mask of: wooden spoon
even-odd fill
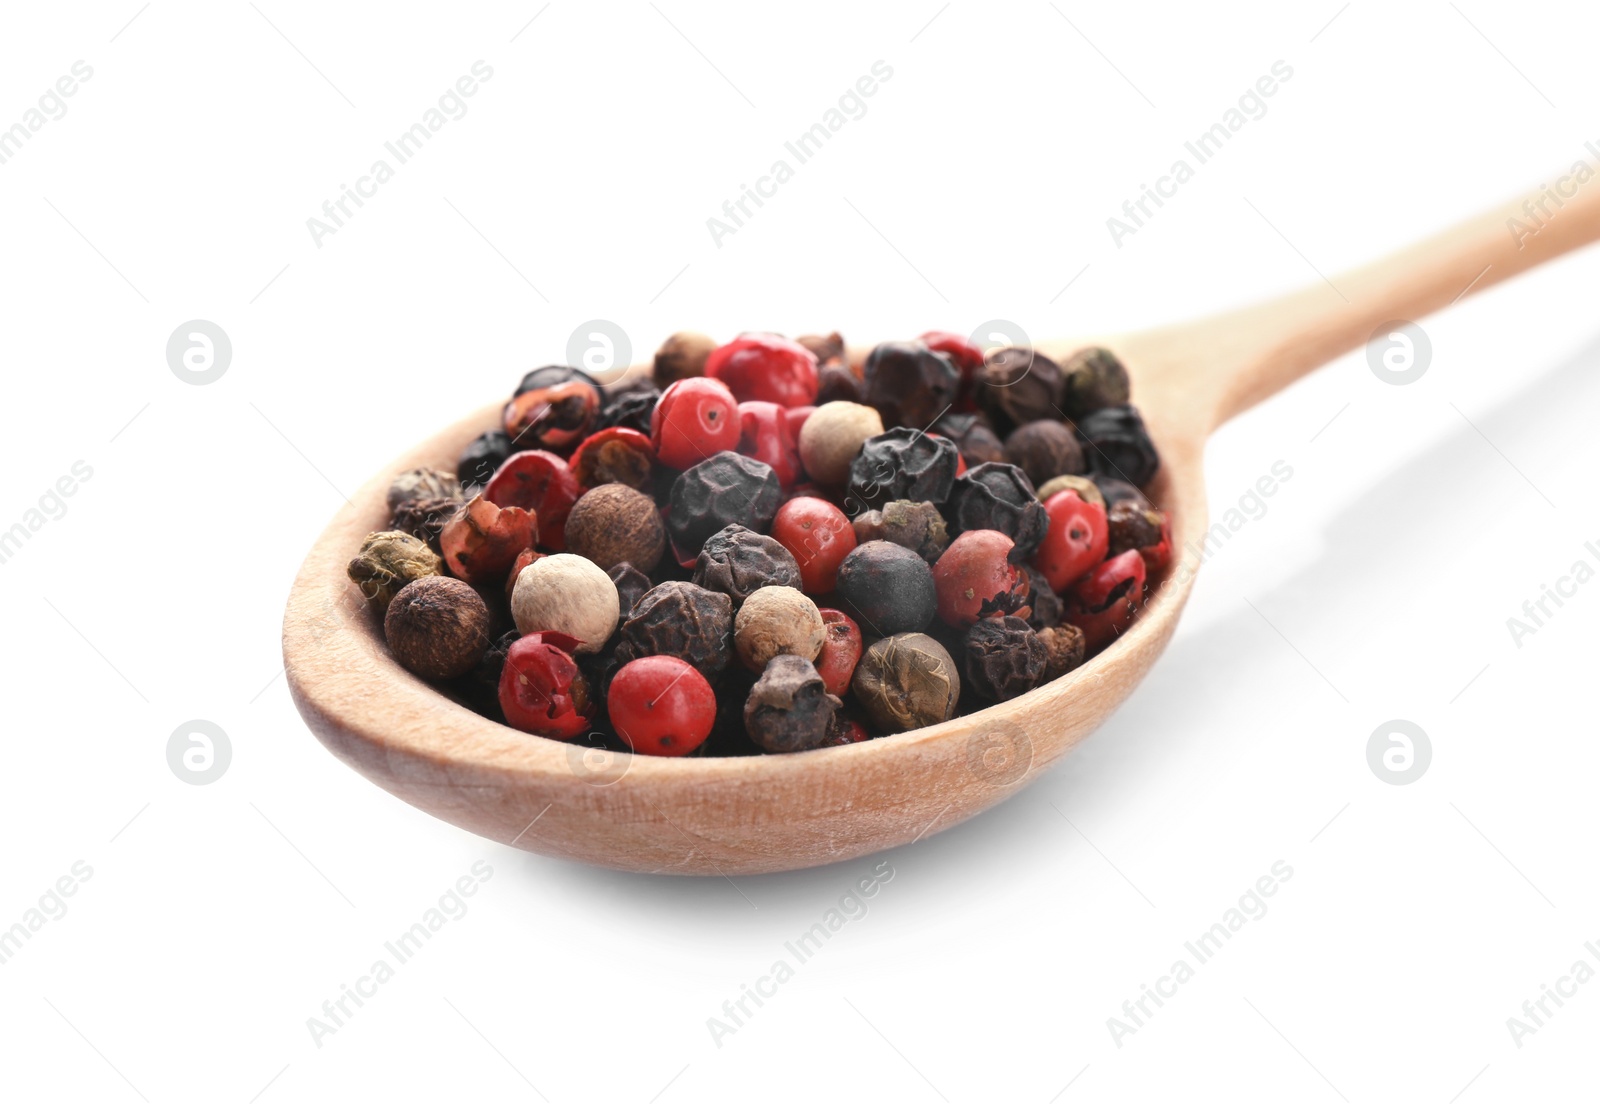
[[[340,758],[405,801],[477,834],[527,850],[632,871],[732,875],[796,869],[849,859],[920,839],[961,822],[1020,790],[1104,721],[1143,678],[1169,641],[1190,590],[1207,521],[1201,463],[1205,441],[1216,427],[1320,365],[1368,341],[1382,323],[1415,319],[1600,236],[1600,183],[1554,208],[1537,233],[1518,236],[1511,219],[1534,226],[1521,200],[1379,262],[1278,300],[1209,319],[1148,332],[1095,338],[1121,355],[1133,378],[1135,397],[1164,459],[1151,496],[1172,515],[1175,562],[1132,629],[1096,658],[1066,676],[1019,698],[936,726],[854,745],[799,754],[728,758],[627,757],[523,734],[477,715],[398,667],[387,654],[379,623],[343,571],[367,533],[387,527],[385,492],[393,474],[421,464],[451,467],[464,445],[500,420],[498,402],[466,418],[382,469],[334,519],[309,553],[290,594],[284,629],[285,664],[292,696],[309,727]],[[1088,341],[1038,343],[1041,352],[1063,358]]]

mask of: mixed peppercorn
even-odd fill
[[[656,354],[651,378],[607,390],[580,369],[551,365],[527,373],[504,409],[502,424],[470,443],[451,472],[422,468],[398,475],[388,492],[389,528],[367,536],[347,572],[382,618],[386,640],[398,663],[491,718],[547,738],[664,756],[787,753],[845,744],[942,722],[959,713],[1018,696],[1077,667],[1128,629],[1172,555],[1168,518],[1144,496],[1160,460],[1130,395],[1128,373],[1110,350],[1087,348],[1060,364],[1028,348],[981,352],[959,335],[931,331],[914,341],[883,343],[852,368],[840,337],[745,334],[722,346],[699,334],[674,334]]]

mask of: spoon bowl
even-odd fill
[[[1202,465],[1205,440],[1216,427],[1312,369],[1367,341],[1389,320],[1412,320],[1600,236],[1600,189],[1574,198],[1538,236],[1520,245],[1505,229],[1520,199],[1384,261],[1269,303],[1191,324],[1091,340],[1116,352],[1130,371],[1133,394],[1163,461],[1149,495],[1171,517],[1174,557],[1133,626],[1104,651],[1074,671],[1015,699],[926,728],[852,745],[797,754],[730,758],[629,756],[527,735],[482,717],[401,668],[387,653],[380,620],[346,578],[344,567],[368,533],[388,526],[385,494],[393,474],[420,465],[450,468],[468,441],[499,424],[500,402],[463,419],[384,468],[334,518],[307,556],[291,591],[284,624],[284,656],[291,695],[308,726],[334,754],[396,796],[446,821],[503,844],[618,869],[654,873],[735,875],[782,871],[846,860],[912,842],[968,819],[1025,787],[1109,717],[1145,676],[1170,640],[1191,589],[1208,523]],[[1060,360],[1087,342],[1036,343],[1039,351]]]

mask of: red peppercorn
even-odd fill
[[[1088,651],[1092,653],[1102,649],[1130,626],[1143,602],[1146,577],[1145,563],[1138,550],[1128,550],[1100,564],[1078,582],[1067,595],[1065,620],[1084,631]]]
[[[507,575],[504,588],[508,604],[515,589],[516,581],[522,570],[535,561],[545,556],[531,547],[522,551],[513,563]]]
[[[485,498],[500,507],[514,506],[535,513],[538,518],[540,546],[559,552],[565,550],[565,527],[567,518],[581,491],[576,479],[561,457],[543,450],[530,450],[514,454],[503,463],[491,479],[484,493]]]
[[[801,429],[806,421],[815,410],[817,406],[808,404],[803,406],[789,408],[785,409],[790,432],[798,444]]]
[[[769,401],[746,401],[738,404],[741,434],[737,452],[770,465],[778,476],[781,487],[789,487],[799,479],[802,471],[795,434],[786,417],[787,409]]]
[[[1171,543],[1170,520],[1164,516],[1162,521],[1160,541],[1152,546],[1140,548],[1139,552],[1145,562],[1148,576],[1159,572],[1171,562]]]
[[[787,407],[797,407],[815,403],[819,384],[816,355],[801,345],[781,336],[770,334],[746,334],[713,351],[707,359],[705,370],[706,377],[722,381],[740,401],[765,400]]]
[[[850,745],[870,740],[871,736],[863,725],[858,721],[836,714],[832,722],[827,739],[823,743],[823,748]]]
[[[636,429],[615,426],[593,433],[582,442],[569,460],[568,465],[580,487],[585,489],[607,483],[622,483],[637,489],[644,489],[650,480],[655,453],[649,437]]]
[[[649,656],[628,662],[612,678],[607,699],[609,717],[617,732],[635,753],[680,757],[698,748],[711,732],[716,716],[716,699],[709,682],[693,667],[677,657]]]
[[[499,701],[508,724],[518,729],[553,739],[568,740],[586,732],[592,719],[593,707],[588,683],[571,654],[579,642],[570,636],[556,632],[536,632],[517,639],[507,651],[499,685]]]
[[[1109,552],[1114,555],[1129,549],[1137,549],[1145,561],[1148,576],[1164,569],[1171,559],[1170,521],[1165,513],[1131,500],[1124,500],[1112,505],[1107,512],[1110,545]]]
[[[772,527],[772,536],[793,555],[800,568],[802,589],[812,595],[822,595],[835,590],[840,563],[858,544],[852,523],[841,509],[821,498],[799,497],[788,501],[779,508]]]
[[[819,611],[824,625],[824,643],[815,663],[815,668],[823,680],[826,691],[842,698],[847,694],[854,673],[863,651],[863,639],[858,625],[842,611],[822,607]]]
[[[564,451],[582,439],[598,414],[602,403],[601,393],[594,380],[582,371],[562,366],[545,366],[526,375],[513,398],[506,406],[503,413],[504,428],[512,443],[523,447],[545,447]]]
[[[675,469],[686,469],[722,451],[737,449],[741,433],[740,419],[734,395],[724,383],[704,377],[693,377],[674,382],[664,391],[651,416],[651,440],[659,463]]]
[[[470,584],[479,585],[491,584],[507,572],[520,553],[538,541],[541,523],[536,513],[516,506],[501,507],[480,495],[461,507],[443,527],[440,533],[440,548],[451,573]]]
[[[965,337],[952,332],[932,330],[919,336],[919,340],[930,349],[950,356],[962,374],[963,380],[970,380],[972,373],[984,363],[984,353]]]
[[[964,532],[953,541],[934,566],[933,573],[937,595],[937,611],[941,620],[953,627],[968,627],[981,619],[999,615],[1014,615],[1025,619],[1032,613],[1029,602],[1030,584],[1027,574],[1008,559],[1014,545],[1011,538],[997,531],[980,529]]]
[[[1055,591],[1063,591],[1104,559],[1108,549],[1108,526],[1105,508],[1098,504],[1085,502],[1074,489],[1054,493],[1045,503],[1048,525],[1045,536],[1034,558],[1034,563]]]

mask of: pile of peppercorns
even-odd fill
[[[657,755],[786,753],[846,744],[929,725],[1019,694],[1072,670],[1128,629],[1172,553],[1168,520],[1143,494],[1160,462],[1130,395],[1127,371],[1108,349],[1086,348],[1060,364],[1025,347],[983,352],[958,335],[931,331],[915,341],[879,344],[860,366],[849,365],[841,336],[743,335],[723,346],[700,334],[674,334],[655,355],[652,376],[608,390],[579,369],[552,365],[527,373],[504,410],[503,425],[470,443],[453,473],[425,468],[400,474],[389,489],[390,530],[370,534],[347,571],[378,611],[396,661],[492,719],[547,738]]]

